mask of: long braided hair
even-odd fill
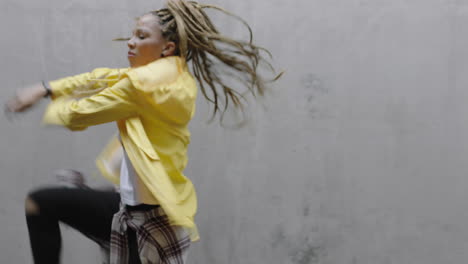
[[[253,44],[252,39],[253,35],[250,26],[241,18],[217,6],[201,4],[193,1],[175,0],[168,0],[166,7],[161,9],[149,12],[159,18],[163,36],[169,41],[176,43],[176,54],[191,62],[192,73],[199,83],[201,91],[206,99],[213,104],[213,118],[218,112],[222,112],[221,118],[226,111],[230,102],[237,108],[242,108],[245,93],[233,89],[231,83],[240,83],[253,95],[263,95],[265,90],[265,82],[258,73],[259,66],[265,66],[274,73],[273,66],[261,55],[262,51],[271,56],[268,50]],[[250,36],[248,41],[235,40],[220,34],[203,9],[212,9],[220,11],[241,21],[248,29]],[[279,79],[280,74],[272,80]]]

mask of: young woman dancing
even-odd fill
[[[187,126],[194,113],[198,86],[204,96],[213,106],[213,115],[224,113],[230,104],[241,108],[243,104],[243,94],[232,87],[245,87],[254,95],[263,95],[264,83],[257,73],[257,67],[263,62],[269,66],[260,53],[264,50],[249,41],[238,41],[220,34],[206,14],[204,9],[215,9],[241,20],[251,32],[249,27],[243,20],[216,6],[180,0],[169,0],[164,8],[146,13],[138,18],[132,36],[128,40],[128,59],[131,67],[122,69],[99,68],[87,73],[52,81],[40,83],[17,91],[16,96],[8,101],[6,107],[9,112],[23,112],[44,97],[52,98],[44,114],[44,123],[64,126],[75,131],[103,123],[116,122],[119,132],[97,159],[97,164],[103,175],[120,186],[120,192],[102,191],[89,189],[45,188],[31,192],[26,199],[26,216],[34,262],[38,264],[52,264],[60,262],[61,240],[59,222],[69,225],[109,250],[110,263],[184,263],[191,242],[199,239],[194,219],[197,208],[196,194],[192,182],[182,173],[187,163],[187,152],[190,136]]]

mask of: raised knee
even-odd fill
[[[35,201],[29,196],[28,196],[25,201],[25,210],[27,215],[37,215],[41,212],[39,212],[39,207]]]

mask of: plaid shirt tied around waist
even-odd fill
[[[171,226],[167,217],[161,207],[157,207],[146,211],[129,211],[122,205],[120,211],[113,216],[110,246],[110,264],[128,264],[129,259],[128,240],[127,232],[128,228],[132,229],[136,234],[136,238],[138,242],[138,250],[140,258],[142,264],[183,264],[185,263],[189,247],[191,242],[188,231],[184,227],[178,226]]]

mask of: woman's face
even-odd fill
[[[175,44],[164,39],[160,26],[158,18],[151,14],[146,14],[139,18],[137,22],[131,38],[130,39],[127,44],[129,49],[128,54],[128,59],[131,67],[137,67],[145,65],[158,59],[163,56],[168,56],[173,54],[173,49],[175,48]]]

